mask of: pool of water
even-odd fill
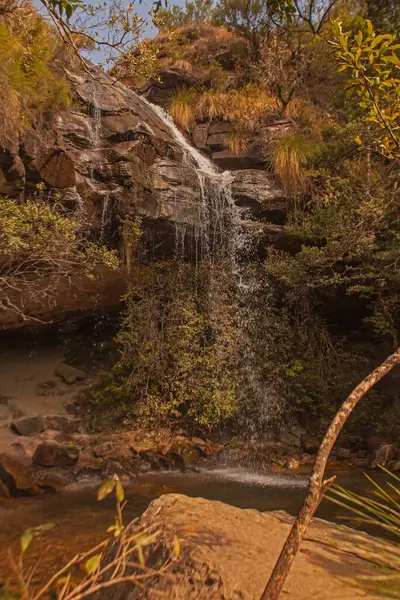
[[[27,528],[50,522],[56,526],[31,545],[29,561],[34,561],[43,555],[35,578],[39,581],[48,576],[50,571],[62,565],[76,553],[86,551],[104,538],[107,527],[113,523],[115,511],[113,501],[110,497],[101,502],[96,501],[96,488],[88,484],[60,494],[18,499],[0,505],[0,582],[6,578],[9,571],[7,555],[9,548],[17,548],[20,534]],[[266,474],[235,469],[218,469],[211,471],[190,474],[170,472],[144,475],[126,488],[127,505],[123,515],[126,523],[143,513],[153,499],[167,493],[182,493],[190,496],[222,501],[238,507],[257,509],[261,511],[284,510],[295,515],[302,504],[308,482],[308,474]],[[338,474],[337,482],[354,491],[364,492],[372,488],[361,472],[344,472]],[[346,515],[345,510],[325,500],[320,507],[317,516],[322,518],[352,525],[348,520],[342,520]],[[382,480],[382,474],[374,478]]]

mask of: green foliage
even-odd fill
[[[158,50],[148,39],[136,44],[119,56],[112,71],[113,76],[124,79],[128,78],[134,81],[141,77],[147,79],[151,77],[157,79],[160,66],[158,58],[159,54]]]
[[[336,21],[332,28],[333,39],[329,42],[335,50],[340,66],[340,70],[348,72],[350,76],[347,86],[348,92],[356,95],[359,106],[366,112],[366,118],[369,123],[376,124],[382,129],[381,135],[377,135],[376,142],[381,151],[390,158],[400,154],[400,138],[398,131],[400,120],[400,79],[396,77],[396,68],[400,67],[399,45],[396,34],[385,34],[377,35],[373,28],[371,21],[367,21],[364,30],[360,29],[355,36],[350,31],[344,32],[340,21]]]
[[[21,27],[16,31],[9,25],[5,23],[0,23],[0,54],[2,58],[0,65],[0,144],[4,144],[8,139],[13,137],[17,132],[39,120],[47,110],[54,110],[70,104],[70,90],[63,77],[58,76],[53,70],[52,64],[58,51],[57,44],[52,32],[41,18],[28,16]]]
[[[22,204],[12,199],[0,195],[0,295],[2,311],[8,310],[15,313],[25,321],[28,317],[29,309],[32,302],[53,302],[58,292],[58,287],[61,281],[69,281],[71,276],[78,273],[92,276],[95,267],[101,265],[114,269],[119,268],[119,259],[116,252],[94,242],[89,239],[90,231],[89,225],[74,215],[66,216],[61,207],[53,203],[30,199]]]
[[[336,484],[332,485],[329,489],[326,498],[330,501],[350,511],[357,516],[353,519],[357,522],[367,523],[377,526],[399,538],[400,538],[400,504],[398,501],[400,494],[400,478],[383,467],[380,467],[389,477],[386,490],[369,476],[365,474],[366,479],[373,485],[373,497],[362,496],[356,493],[351,492]]]
[[[91,395],[91,420],[102,409],[105,419],[114,424],[136,419],[154,422],[174,420],[188,427],[214,428],[234,414],[237,410],[236,383],[235,371],[236,365],[237,334],[230,315],[229,301],[222,289],[214,286],[212,297],[209,293],[205,280],[209,277],[206,264],[197,270],[191,266],[161,263],[142,273],[141,281],[132,288],[127,298],[127,312],[121,332],[117,336],[121,354],[120,360],[111,373],[105,375],[102,386]],[[218,302],[218,311],[211,308]]]
[[[78,7],[82,6],[83,4],[82,0],[49,0],[49,6],[63,18],[64,12],[68,21],[72,15]]]
[[[106,264],[113,268],[117,268],[118,260],[116,253],[82,238],[82,224],[76,218],[63,215],[54,204],[29,199],[23,204],[4,196],[0,196],[0,272],[18,274],[23,263],[25,273],[29,271],[43,274],[49,269],[53,274],[57,264],[68,269],[81,263],[89,268],[96,264]]]
[[[161,30],[172,30],[182,26],[192,24],[202,20],[207,20],[211,17],[213,9],[214,0],[195,0],[191,1],[185,0],[184,7],[176,4],[170,4],[165,8],[161,9],[157,12],[156,23],[157,27]]]

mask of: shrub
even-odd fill
[[[31,302],[47,302],[54,300],[59,282],[68,278],[75,273],[90,273],[96,265],[105,265],[113,269],[119,268],[119,260],[116,252],[90,241],[88,225],[79,218],[72,216],[65,216],[57,205],[28,199],[23,205],[10,198],[0,196],[0,289],[1,309],[14,312],[26,320]]]
[[[35,123],[47,110],[55,110],[70,103],[70,91],[67,82],[52,70],[51,66],[58,51],[58,45],[50,29],[40,17],[25,16],[22,26],[15,30],[4,22],[0,24],[0,145],[5,145],[8,139],[15,137],[15,133]]]
[[[143,269],[138,276],[138,281],[131,289],[127,297],[127,308],[121,332],[117,336],[121,357],[111,373],[105,374],[103,384],[90,398],[90,420],[97,419],[100,411],[108,424],[112,421],[114,425],[137,419],[153,422],[163,422],[174,421],[190,429],[202,427],[209,429],[216,427],[234,414],[238,407],[236,393],[236,364],[237,332],[233,323],[227,292],[214,284],[212,296],[207,281],[210,276],[209,265],[197,268],[173,262],[156,264],[150,269]]]

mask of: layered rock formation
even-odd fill
[[[201,184],[196,167],[169,127],[146,101],[96,68],[91,75],[76,67],[65,72],[73,90],[74,105],[69,109],[50,115],[45,125],[29,129],[0,153],[0,193],[16,197],[34,193],[45,199],[48,192],[57,193],[57,199],[70,212],[80,211],[103,243],[115,248],[120,246],[120,223],[126,215],[140,215],[143,219],[143,228],[149,232],[152,251],[158,254],[170,254],[174,252],[175,225],[184,226],[189,232],[198,226],[202,212]],[[57,319],[69,312],[117,307],[125,286],[123,274],[100,268],[95,278],[77,277],[63,286],[51,307],[40,302],[30,307],[30,314],[45,321]],[[268,240],[281,246],[286,243],[282,228],[286,216],[283,193],[267,172],[238,172],[234,174],[233,196],[250,210],[250,218],[260,218],[273,224],[265,229]],[[2,312],[0,316],[0,326],[4,328],[22,322],[14,313]],[[212,139],[215,134],[210,130],[208,141],[217,149]]]

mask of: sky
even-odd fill
[[[149,20],[149,13],[152,7],[152,0],[142,0],[141,4],[138,0],[134,0],[135,11],[141,17],[145,20]],[[97,50],[95,51],[87,52],[86,55],[92,62],[99,63],[103,61],[105,57],[105,53],[101,51]],[[143,30],[142,37],[150,37],[156,34],[157,30],[149,23]],[[168,0],[168,5],[184,5],[185,0]],[[87,3],[91,5],[102,4],[104,0],[87,0]],[[39,0],[34,0],[34,4],[41,10],[42,14],[46,14]],[[133,0],[123,0],[126,5],[133,2]],[[164,0],[163,1],[164,6]]]

